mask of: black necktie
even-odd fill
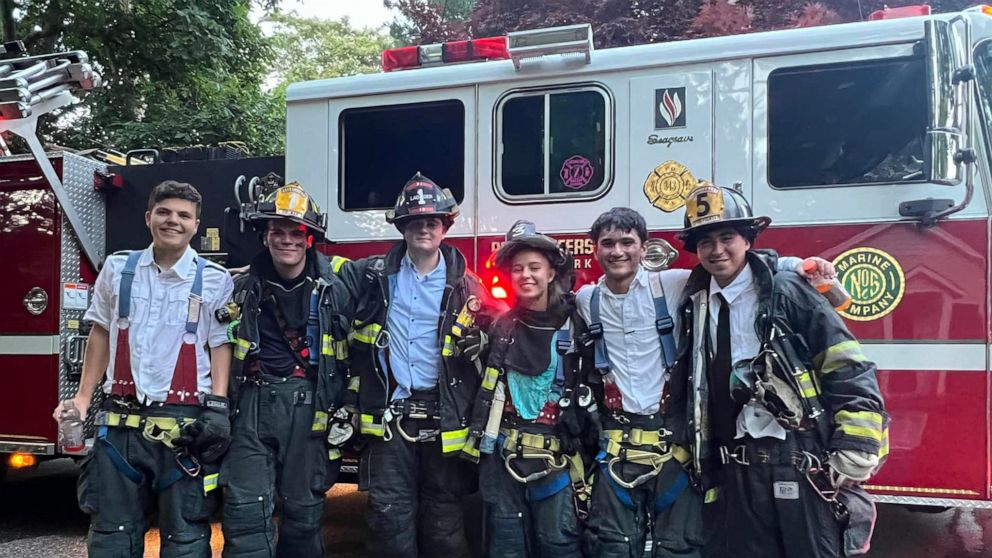
[[[730,395],[730,379],[732,364],[730,333],[730,305],[720,292],[716,295],[720,302],[720,307],[718,317],[716,350],[712,362],[710,373],[710,406],[713,431],[720,443],[725,445],[732,443],[736,432],[736,406]]]

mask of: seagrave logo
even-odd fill
[[[900,303],[905,291],[905,276],[899,263],[893,256],[881,250],[867,247],[858,247],[840,254],[833,262],[838,274],[839,279],[852,298],[851,306],[839,313],[846,318],[857,321],[868,321],[878,319],[892,312]]]
[[[686,87],[679,87],[675,88],[655,89],[655,129],[662,129],[682,127],[686,127],[686,117],[684,107],[686,92]]]

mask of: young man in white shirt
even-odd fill
[[[704,542],[702,519],[703,495],[690,486],[684,467],[689,462],[688,441],[671,426],[680,411],[667,403],[669,372],[674,363],[678,325],[677,307],[690,271],[682,268],[650,273],[641,266],[648,234],[644,217],[630,208],[618,207],[600,216],[591,227],[590,235],[596,247],[596,257],[605,273],[596,285],[584,285],[575,296],[581,322],[576,325],[575,339],[585,346],[583,362],[584,377],[595,395],[603,429],[587,524],[587,555],[596,557],[661,556],[698,556]],[[780,269],[798,272],[802,261],[798,258],[782,258]],[[829,262],[817,260],[822,270],[833,273]]]
[[[722,558],[835,558],[866,553],[874,520],[874,507],[858,484],[872,476],[887,451],[887,417],[877,381],[875,364],[866,359],[858,344],[828,300],[792,273],[776,273],[776,254],[752,249],[756,237],[771,223],[768,217],[753,217],[747,201],[736,191],[703,183],[687,197],[685,228],[681,234],[687,250],[697,253],[700,261],[685,285],[679,313],[682,319],[677,364],[671,373],[672,402],[684,409],[682,430],[688,435],[692,450],[693,475],[700,486],[719,496],[707,519],[707,529],[715,536],[706,549],[709,555]]]
[[[84,418],[101,379],[106,398],[96,418],[97,440],[83,463],[78,490],[80,508],[91,517],[88,545],[89,556],[143,556],[150,507],[157,502],[162,556],[210,557],[210,515],[216,507],[216,464],[229,443],[230,427],[227,394],[231,352],[224,325],[217,321],[214,312],[229,301],[234,283],[225,269],[200,257],[188,244],[197,231],[202,197],[193,186],[168,180],[153,188],[144,218],[154,241],[145,250],[109,256],[97,279],[92,303],[84,318],[93,324],[88,338],[79,390],[71,401]],[[63,414],[62,404],[54,412],[57,421]]]

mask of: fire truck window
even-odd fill
[[[449,188],[459,203],[464,199],[465,153],[465,108],[460,100],[443,101],[349,109],[342,112],[339,119],[340,147],[340,183],[339,206],[346,211],[392,208],[403,185],[418,171],[444,188]]]
[[[986,127],[986,149],[992,149],[992,128],[988,128],[992,122],[992,41],[986,40],[979,44],[975,50],[975,62],[978,73],[978,78],[976,81],[980,99],[980,106],[984,116],[980,121],[984,123]]]
[[[498,114],[500,121],[498,142],[501,146],[497,185],[501,193],[510,198],[596,196],[609,182],[607,98],[597,87],[588,90],[550,91],[536,94],[532,92],[510,97],[501,104]]]
[[[903,58],[875,61],[777,69],[768,78],[768,181],[775,188],[894,183],[922,180],[923,150],[928,109],[925,89],[918,86],[926,82],[925,67],[921,58]]]

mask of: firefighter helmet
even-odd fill
[[[517,220],[506,235],[505,241],[493,256],[493,262],[496,267],[509,273],[514,255],[523,249],[532,249],[544,254],[556,273],[555,281],[559,282],[567,292],[572,288],[574,274],[574,259],[572,254],[561,248],[557,241],[552,238],[538,232],[534,223],[526,220]]]
[[[687,250],[696,253],[696,247],[700,234],[715,228],[728,227],[743,229],[747,232],[746,236],[751,240],[770,225],[771,219],[765,216],[754,217],[750,206],[744,197],[736,190],[718,187],[707,181],[701,181],[688,196],[686,202],[686,211],[684,221],[684,228],[678,235]]]
[[[450,190],[441,188],[430,179],[417,172],[404,186],[397,199],[394,208],[386,212],[386,222],[396,225],[401,230],[405,223],[413,219],[425,217],[438,217],[445,221],[445,226],[450,227],[459,212],[459,207]]]
[[[257,231],[264,232],[266,228],[266,222],[273,219],[287,219],[305,226],[316,236],[324,236],[326,227],[326,214],[321,213],[319,206],[298,182],[292,182],[263,195],[256,201],[247,205],[244,217]]]

